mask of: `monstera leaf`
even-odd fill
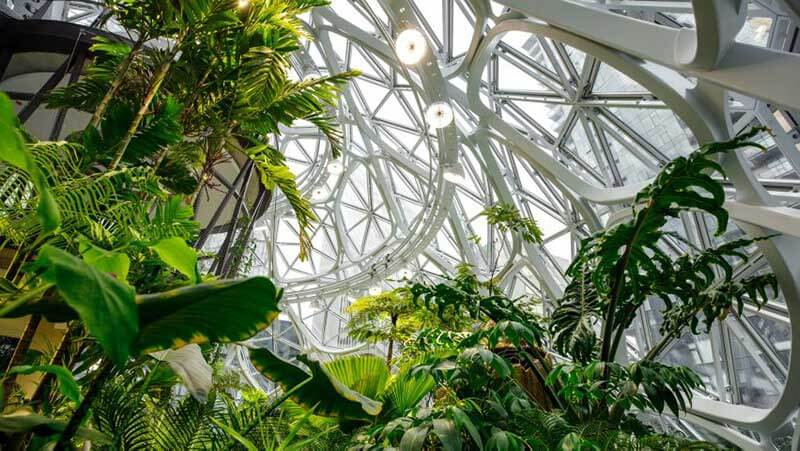
[[[268,350],[264,349],[250,349],[250,356],[251,362],[259,372],[280,385],[287,391],[311,379],[292,394],[291,398],[306,408],[312,409],[316,415],[335,417],[351,420],[367,420],[379,414],[383,405],[347,387],[344,383],[337,379],[321,364],[302,355],[298,356],[299,360],[311,370],[310,374],[302,369],[278,357]]]
[[[648,296],[654,294],[654,286],[675,264],[672,257],[662,248],[660,241],[669,234],[664,228],[670,218],[677,218],[684,211],[700,211],[716,218],[716,235],[725,232],[728,222],[728,214],[724,207],[725,193],[721,184],[713,178],[714,173],[725,176],[722,168],[715,160],[717,154],[748,146],[763,148],[760,144],[749,141],[764,129],[754,128],[729,141],[707,144],[686,157],[679,157],[668,163],[652,182],[638,193],[635,199],[632,220],[601,231],[583,241],[579,252],[565,273],[573,279],[589,278],[597,295],[602,301],[605,312],[602,324],[600,360],[605,361],[612,359],[625,330],[633,319],[638,308]],[[592,310],[587,308],[586,298],[576,303],[576,289],[566,293],[567,302],[555,312],[554,316],[560,314],[559,309],[584,309],[577,316],[573,315],[576,321],[564,321],[557,326],[556,333],[568,338],[572,350],[580,348],[584,358],[586,351],[591,345],[591,336],[586,327],[586,320]],[[575,326],[581,328],[569,333],[568,328]],[[582,289],[586,285],[582,282],[577,289]]]

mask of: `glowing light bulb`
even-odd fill
[[[427,122],[432,128],[437,129],[443,128],[449,125],[454,120],[454,114],[451,106],[447,102],[441,101],[439,102],[434,102],[427,108],[425,113]]]
[[[249,5],[249,0],[238,0],[238,1],[237,5],[239,9],[246,9]]]
[[[423,57],[427,51],[427,42],[424,35],[417,28],[409,28],[399,33],[395,41],[395,50],[397,55],[401,62],[408,65],[412,65],[418,63]]]
[[[344,168],[343,164],[339,161],[332,161],[327,165],[326,169],[329,174],[335,175],[339,175],[343,173],[344,172]]]

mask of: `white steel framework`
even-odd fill
[[[361,349],[347,337],[345,308],[354,297],[397,283],[385,280],[449,273],[460,262],[468,262],[484,275],[503,274],[509,294],[540,297],[544,313],[562,292],[564,270],[583,236],[626,218],[631,198],[666,162],[706,142],[725,139],[755,124],[769,125],[773,134],[759,137],[769,151],[748,150],[726,157],[728,207],[735,222],[721,239],[713,236],[714,219],[693,213],[670,225],[689,242],[700,247],[746,235],[782,234],[751,249],[753,259],[735,270],[741,277],[770,269],[779,277],[781,293],[759,312],[750,307],[741,319],[728,318],[706,335],[685,337],[673,345],[664,360],[695,368],[707,386],[696,398],[687,420],[661,419],[662,425],[699,438],[717,437],[746,449],[798,449],[794,424],[800,397],[800,333],[790,326],[800,321],[800,119],[800,36],[800,3],[796,0],[336,0],[303,19],[316,38],[295,55],[294,66],[298,79],[357,67],[364,74],[345,91],[338,114],[345,131],[346,151],[341,163],[330,163],[325,143],[314,128],[300,123],[286,130],[279,143],[320,217],[310,261],[298,261],[294,225],[287,204],[277,196],[253,229],[252,273],[268,275],[287,288],[285,317],[253,341],[291,355],[304,350],[329,355]],[[514,203],[523,213],[537,220],[545,233],[544,245],[534,247],[489,226],[478,212],[499,201]],[[80,1],[0,1],[3,11],[15,15],[95,24],[104,12]],[[655,301],[646,304],[627,338],[627,353],[638,356],[659,340],[660,305]],[[404,67],[391,49],[396,32],[411,26],[424,32],[431,52],[417,65]],[[424,116],[426,104],[447,100],[455,110],[455,124],[440,130],[430,130]],[[465,182],[454,186],[443,179],[443,169],[457,164],[464,166]],[[224,233],[209,235],[207,250],[224,244]],[[675,252],[691,252],[683,242],[668,243]],[[242,354],[231,354],[246,370],[249,366]]]

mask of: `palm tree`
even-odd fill
[[[227,154],[241,152],[254,161],[262,183],[267,190],[281,189],[294,211],[299,227],[301,258],[305,258],[310,248],[309,229],[317,219],[309,203],[298,191],[295,179],[279,152],[270,145],[270,138],[280,134],[279,125],[290,125],[298,119],[314,123],[328,139],[334,158],[341,153],[342,136],[331,113],[346,82],[359,73],[354,71],[295,82],[289,78],[289,55],[299,48],[301,39],[311,38],[297,16],[328,2],[319,0],[254,1],[238,11],[227,0],[205,0],[201,2],[148,0],[112,0],[110,6],[126,25],[144,24],[138,36],[158,37],[168,45],[166,50],[144,46],[141,50],[123,44],[100,41],[93,48],[98,57],[83,79],[71,86],[54,91],[49,100],[51,106],[80,108],[96,113],[100,109],[104,117],[91,120],[83,139],[102,162],[112,169],[123,163],[131,165],[154,165],[158,174],[173,182],[169,188],[196,198],[210,180],[216,164],[225,160]],[[148,30],[154,10],[161,21]],[[125,93],[108,100],[108,92]]]

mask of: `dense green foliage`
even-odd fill
[[[209,189],[216,166],[234,157],[251,160],[265,191],[281,190],[297,217],[301,259],[310,251],[310,229],[317,218],[271,138],[298,119],[314,123],[329,142],[332,158],[341,154],[342,136],[332,115],[340,93],[355,71],[295,81],[289,77],[290,55],[309,35],[298,17],[324,0],[253,0],[240,7],[232,0],[105,0],[120,24],[135,31],[132,44],[97,38],[92,48],[93,59],[80,81],[52,92],[46,100],[51,107],[77,109],[93,114],[88,126],[62,142],[37,142],[19,127],[10,100],[0,94],[0,249],[16,252],[0,285],[0,318],[25,317],[68,323],[64,341],[49,359],[27,363],[22,340],[5,380],[0,430],[9,449],[68,449],[84,443],[100,449],[377,449],[518,450],[715,449],[715,445],[659,434],[637,418],[635,410],[682,415],[703,382],[691,369],[663,364],[657,358],[684,333],[697,333],[729,314],[742,314],[744,302],[760,307],[777,288],[773,274],[734,278],[734,264],[749,260],[747,249],[758,239],[742,239],[675,257],[663,244],[682,237],[666,230],[670,220],[688,212],[716,217],[718,236],[728,228],[725,194],[715,176],[724,174],[714,157],[747,145],[758,129],[674,160],[633,200],[631,219],[588,237],[567,271],[569,284],[546,322],[530,297],[508,298],[496,277],[482,281],[468,265],[459,265],[452,277],[409,281],[397,290],[359,299],[350,306],[350,336],[360,341],[388,344],[387,358],[364,354],[332,359],[300,354],[297,366],[264,349],[249,349],[252,366],[280,389],[273,396],[241,386],[238,376],[224,373],[217,354],[267,328],[278,315],[281,290],[264,277],[219,281],[201,272],[194,244],[200,227],[189,204]],[[647,298],[660,298],[664,304],[661,342],[624,365],[615,359],[626,332]],[[542,231],[511,204],[500,203],[482,212],[489,224],[535,247],[543,243]],[[29,403],[13,390],[16,375],[47,375]],[[161,47],[149,45],[154,39],[169,43]]]
[[[636,418],[635,410],[680,415],[689,407],[694,391],[702,388],[702,380],[690,368],[667,365],[656,360],[670,342],[687,333],[696,333],[728,314],[741,314],[744,301],[760,307],[777,288],[773,274],[734,279],[733,264],[749,259],[746,248],[758,240],[740,239],[705,250],[693,249],[685,255],[675,257],[662,247],[664,240],[680,238],[664,229],[670,219],[687,210],[716,216],[719,234],[728,227],[721,186],[710,174],[722,172],[713,155],[746,146],[755,131],[728,142],[711,144],[672,162],[636,197],[630,222],[618,224],[585,240],[568,273],[572,280],[548,322],[534,313],[528,298],[510,299],[498,288],[499,280],[480,280],[467,265],[459,266],[455,275],[442,277],[439,282],[410,281],[401,289],[362,299],[353,304],[351,335],[372,341],[397,339],[399,322],[385,319],[413,318],[419,310],[436,314],[442,322],[455,316],[467,319],[457,328],[425,327],[425,322],[416,322],[420,329],[403,340],[402,354],[412,355],[389,374],[376,356],[352,356],[321,364],[302,356],[300,360],[312,369],[313,376],[296,369],[295,385],[302,380],[312,383],[320,377],[320,368],[336,368],[325,372],[325,384],[343,385],[335,391],[349,396],[325,399],[343,408],[354,399],[360,399],[359,417],[342,415],[329,404],[320,410],[321,394],[305,387],[289,395],[308,411],[336,422],[344,431],[353,431],[350,449],[463,449],[514,450],[518,449],[607,450],[716,449],[716,445],[660,434]],[[614,359],[621,338],[644,300],[652,295],[664,300],[662,340],[647,353],[623,365]],[[513,206],[501,204],[486,211],[491,222],[536,244],[532,222],[524,221]],[[386,408],[390,404],[378,386],[421,377],[430,383],[410,385],[402,408]],[[365,409],[365,398],[380,404],[381,409]],[[565,355],[557,358],[547,351],[554,348]],[[266,368],[266,375],[282,380]]]
[[[292,81],[289,55],[299,48],[301,40],[310,38],[298,16],[327,2],[319,0],[252,0],[244,5],[232,0],[105,0],[115,19],[131,32],[133,43],[97,38],[91,48],[92,60],[78,81],[49,92],[46,99],[49,107],[82,110],[92,115],[88,125],[60,142],[38,142],[21,129],[9,98],[0,94],[0,249],[15,253],[0,284],[0,318],[14,318],[32,314],[28,328],[34,331],[41,320],[67,323],[67,333],[52,355],[30,366],[29,339],[21,340],[4,377],[3,413],[0,417],[1,445],[10,449],[53,447],[64,450],[89,439],[95,447],[169,449],[244,446],[249,449],[304,449],[317,438],[303,421],[285,419],[266,398],[242,405],[223,391],[210,389],[209,368],[196,345],[241,342],[267,327],[277,316],[281,291],[264,277],[218,281],[200,271],[198,252],[192,248],[200,228],[190,204],[212,187],[211,176],[219,164],[237,158],[252,161],[265,191],[281,190],[298,218],[301,258],[307,257],[315,215],[280,153],[270,145],[281,129],[299,119],[313,123],[328,140],[333,158],[341,154],[341,135],[334,116],[340,91],[355,72]],[[14,387],[16,375],[46,374],[30,401]],[[192,396],[175,398],[172,388],[180,381],[172,377],[167,385],[152,384],[166,372],[176,374]],[[236,275],[237,267],[224,272]]]

